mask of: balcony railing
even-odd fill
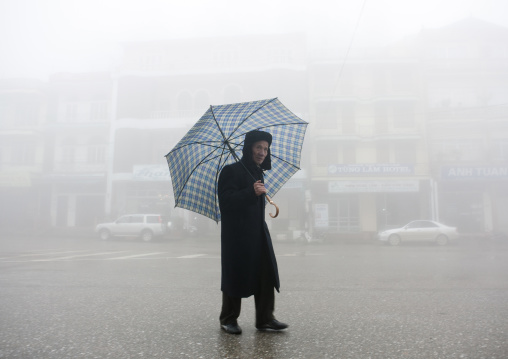
[[[53,169],[54,172],[73,173],[77,173],[81,174],[86,173],[101,173],[107,171],[107,167],[105,163],[95,163],[73,162],[55,162]]]

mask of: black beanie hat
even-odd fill
[[[255,142],[262,141],[267,141],[269,146],[270,147],[272,142],[272,136],[270,133],[258,130],[254,130],[246,133],[244,143],[243,150],[242,148],[243,157],[249,160],[253,159],[252,158],[252,146]],[[265,159],[261,165],[261,169],[262,168],[266,170],[270,170],[271,168],[270,148],[269,147],[268,153]]]

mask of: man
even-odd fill
[[[247,133],[244,140],[243,155],[240,161],[224,167],[220,174],[218,182],[218,193],[221,216],[221,263],[222,267],[221,288],[223,294],[220,318],[221,328],[228,333],[240,335],[242,331],[237,321],[241,310],[241,299],[254,295],[256,314],[256,329],[261,330],[282,330],[289,326],[276,320],[273,313],[275,297],[274,288],[278,291],[280,286],[277,265],[270,235],[265,220],[265,196],[267,192],[263,180],[263,170],[271,170],[270,146],[273,138],[269,133],[255,130]]]

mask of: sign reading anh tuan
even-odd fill
[[[441,178],[449,180],[456,179],[508,179],[508,166],[443,166],[441,169]]]

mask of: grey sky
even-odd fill
[[[347,47],[365,0],[259,0],[255,2],[238,0],[0,0],[0,77],[11,77],[28,76],[44,78],[50,73],[60,71],[81,71],[105,69],[114,62],[118,52],[118,43],[122,41],[267,33],[304,32],[313,40],[337,39],[337,46]],[[438,27],[471,16],[490,21],[508,27],[508,2],[504,0],[366,0],[353,46],[360,46],[385,43],[419,31],[423,27]]]

